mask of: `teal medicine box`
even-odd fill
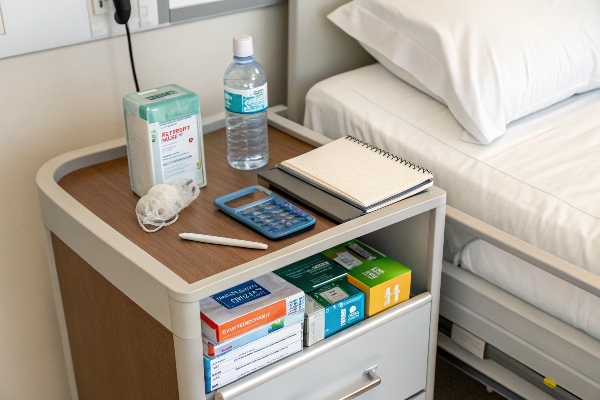
[[[140,197],[145,195],[152,186],[178,179],[192,179],[200,187],[206,186],[206,173],[204,159],[203,142],[199,100],[196,94],[177,85],[172,84],[124,96],[123,102],[126,130],[127,150],[130,178],[132,190]]]
[[[305,311],[304,332],[304,346],[310,346],[335,333],[359,322],[364,319],[365,297],[364,293],[348,283],[345,278],[343,278],[321,286],[311,292],[306,293]]]

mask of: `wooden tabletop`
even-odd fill
[[[80,169],[65,176],[58,183],[64,190],[110,226],[163,264],[187,282],[192,283],[252,260],[335,226],[336,223],[310,209],[306,210],[317,217],[315,228],[305,233],[278,241],[272,241],[244,226],[221,211],[213,204],[214,198],[258,183],[266,186],[266,182],[259,182],[256,172],[274,167],[277,163],[308,151],[314,148],[269,126],[269,140],[270,160],[266,167],[250,171],[239,171],[229,166],[226,157],[226,137],[224,129],[204,135],[204,147],[208,186],[201,189],[198,198],[179,214],[178,221],[154,233],[146,233],[139,226],[134,209],[140,198],[131,191],[127,161],[125,157]],[[185,241],[177,236],[183,232],[190,232],[262,242],[269,245],[268,250],[255,250]]]

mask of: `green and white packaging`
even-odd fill
[[[196,94],[177,85],[172,84],[153,89],[127,95],[123,99],[123,103],[126,129],[127,149],[131,186],[133,191],[140,197],[144,196],[152,186],[178,179],[192,179],[200,187],[206,186],[206,173],[204,159],[203,142],[199,100]]]
[[[346,242],[322,252],[325,256],[339,264],[347,270],[351,270],[356,267],[365,263],[380,259],[387,257],[386,256],[372,248],[359,241],[354,239]]]
[[[346,276],[347,271],[322,254],[319,253],[276,270],[272,272],[279,276],[305,292],[309,292],[323,285]]]

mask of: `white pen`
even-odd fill
[[[267,249],[269,245],[262,243],[243,240],[220,237],[213,236],[201,234],[191,233],[179,233],[180,238],[187,240],[220,245],[225,245],[229,246],[249,248],[254,249]]]

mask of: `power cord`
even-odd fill
[[[134,63],[133,53],[132,48],[131,37],[129,28],[128,23],[125,23],[126,32],[128,43],[129,55],[132,72],[136,90],[136,93],[140,91],[138,83],[137,76]]]

